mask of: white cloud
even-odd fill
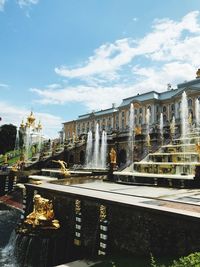
[[[110,103],[120,103],[121,99],[124,97],[124,93],[131,95],[135,93],[135,88],[123,88],[119,86],[113,87],[95,87],[85,86],[79,85],[81,86],[64,88],[61,90],[51,91],[47,89],[42,89],[32,88],[31,91],[37,94],[40,98],[39,102],[43,104],[64,104],[67,102],[77,103],[81,103],[85,104],[88,110],[95,110],[110,107]]]
[[[1,125],[4,124],[13,124],[17,126],[19,126],[23,118],[25,121],[27,117],[30,113],[30,110],[21,107],[10,105],[9,103],[0,101],[0,117],[2,118]],[[41,122],[43,126],[43,133],[47,136],[52,137],[56,137],[58,136],[57,132],[62,128],[62,125],[61,125],[63,121],[60,117],[52,115],[48,113],[33,112],[37,120],[41,120]]]
[[[0,83],[0,88],[8,88],[9,86],[9,85],[2,83]]]
[[[17,2],[20,7],[21,8],[25,7],[29,7],[29,6],[38,4],[39,0],[18,0]]]
[[[194,11],[187,14],[179,21],[171,20],[167,18],[160,20],[155,20],[152,25],[151,31],[141,38],[136,40],[132,38],[126,38],[118,40],[112,43],[107,43],[100,46],[86,62],[74,68],[63,66],[55,68],[56,73],[67,78],[68,80],[72,79],[76,80],[76,86],[52,86],[48,88],[35,88],[30,90],[39,96],[39,101],[44,104],[63,104],[69,102],[76,102],[85,104],[89,110],[110,107],[112,102],[118,103],[124,98],[151,90],[161,91],[166,89],[166,85],[170,83],[175,87],[177,83],[195,78],[195,71],[199,68],[200,48],[200,32],[199,11]]]
[[[136,41],[136,40],[129,38],[118,40],[113,43],[104,44],[94,51],[94,55],[90,57],[82,66],[75,68],[70,68],[63,66],[55,68],[56,73],[62,76],[70,78],[82,78],[90,76],[98,76],[110,79],[110,77],[116,78],[122,67],[134,61],[135,57],[144,57],[159,61],[160,60],[166,60],[168,55],[173,56],[173,60],[177,57],[176,53],[172,53],[182,44],[182,48],[192,45],[192,41],[199,41],[200,35],[200,26],[198,22],[199,11],[195,11],[185,15],[179,23],[168,19],[160,20],[155,20],[155,21],[152,27],[152,32],[148,33],[145,37]],[[187,57],[187,51],[182,50],[179,57],[183,56]],[[194,53],[190,51],[190,55],[194,60]],[[197,46],[196,47],[195,51],[199,52]],[[184,36],[187,31],[187,35],[185,38]],[[191,36],[191,34],[195,34],[195,36]]]
[[[4,11],[4,7],[7,0],[0,0],[0,11]]]

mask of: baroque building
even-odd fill
[[[95,131],[95,124],[99,124],[100,131],[106,130],[109,135],[115,132],[126,133],[129,129],[129,124],[130,106],[132,102],[134,106],[134,124],[136,133],[145,133],[146,125],[146,118],[147,109],[150,109],[150,125],[151,133],[158,131],[160,118],[160,114],[163,113],[164,128],[168,126],[174,116],[178,128],[180,126],[181,112],[181,99],[183,91],[187,92],[189,112],[192,117],[194,123],[195,121],[195,100],[200,97],[200,78],[197,74],[197,79],[179,84],[175,90],[169,84],[167,91],[162,92],[152,91],[123,99],[121,104],[117,107],[113,104],[111,108],[90,113],[79,116],[76,120],[65,122],[64,125],[65,140],[71,140],[76,137],[77,138],[86,134],[90,130]]]
[[[111,108],[85,114],[79,116],[76,120],[70,121],[64,123],[65,148],[65,160],[69,165],[78,164],[85,165],[86,145],[87,134],[89,130],[95,132],[96,125],[98,122],[100,131],[106,130],[108,137],[108,154],[112,147],[116,150],[117,156],[117,164],[120,168],[127,163],[128,151],[130,151],[129,136],[130,112],[130,107],[133,103],[134,109],[133,123],[134,127],[135,139],[133,149],[134,161],[138,161],[145,157],[147,152],[151,152],[147,149],[146,136],[147,129],[146,118],[148,108],[150,112],[149,130],[150,128],[150,143],[151,151],[155,151],[161,144],[160,131],[159,126],[161,112],[163,115],[163,124],[164,122],[163,132],[164,142],[168,142],[170,138],[170,125],[174,116],[175,120],[175,134],[180,136],[181,130],[181,103],[182,93],[185,91],[187,95],[189,113],[193,123],[196,123],[195,112],[195,103],[196,99],[200,99],[200,70],[198,70],[196,79],[179,84],[174,90],[169,84],[167,90],[163,92],[151,91],[146,93],[140,94],[126,98],[124,98],[119,106],[112,105]]]

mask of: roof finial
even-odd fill
[[[196,73],[196,77],[197,79],[200,78],[200,69],[198,69]]]

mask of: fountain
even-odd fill
[[[163,144],[163,128],[164,124],[163,119],[163,114],[161,111],[160,118],[160,132],[161,144]]]
[[[147,146],[147,150],[148,152],[151,144],[150,143],[151,140],[150,139],[150,117],[151,115],[150,110],[151,109],[147,108],[146,117],[146,140]]]
[[[196,123],[196,127],[199,128],[200,126],[200,106],[199,99],[196,99],[195,102],[195,111]]]
[[[96,126],[95,139],[94,146],[93,161],[93,167],[97,169],[99,166],[100,168],[99,163],[100,163],[99,160],[99,152],[100,142],[99,129],[99,125],[97,122]]]
[[[14,149],[16,153],[19,149],[19,130],[17,126],[16,131],[16,135],[15,144],[15,148]]]
[[[189,119],[188,104],[187,96],[185,92],[185,90],[182,95],[181,106],[181,118],[182,134],[182,139],[183,143],[186,143],[187,137],[189,133],[189,126],[188,117]]]
[[[130,166],[131,165],[133,161],[133,157],[134,141],[134,107],[133,103],[131,103],[130,108],[129,125],[129,132],[128,147],[129,145],[127,160],[127,162]]]
[[[86,167],[89,168],[90,166],[90,164],[92,160],[92,141],[93,143],[92,131],[89,131],[87,135],[87,139],[86,150]]]
[[[93,136],[91,131],[89,131],[87,136],[86,153],[86,169],[105,169],[106,167],[107,147],[107,135],[106,131],[103,130],[102,132],[101,139],[101,145],[100,142],[100,136],[99,129],[99,125],[97,122],[96,127],[95,136],[94,145],[93,147],[93,140],[92,136]]]
[[[170,125],[171,141],[172,140],[173,141],[175,134],[175,118],[173,115],[172,120],[172,121]]]
[[[102,133],[101,149],[100,154],[101,164],[101,168],[105,169],[106,168],[106,164],[107,150],[107,134],[104,130]]]
[[[162,186],[189,187],[200,187],[200,144],[198,143],[199,137],[199,130],[196,128],[191,128],[192,122],[191,114],[189,117],[187,97],[185,92],[183,92],[181,106],[181,127],[182,131],[180,139],[175,137],[175,117],[173,117],[170,126],[171,143],[164,145],[162,144],[160,148],[156,152],[148,154],[144,159],[139,162],[133,162],[134,169],[131,172],[129,168],[120,171],[113,172],[116,177],[116,181],[120,182],[137,183],[143,183]],[[150,144],[149,126],[150,116],[150,112],[147,108],[146,120],[147,128],[147,135],[146,139],[148,147]],[[163,134],[162,130],[163,128],[162,115],[161,113],[160,126],[161,135]],[[198,108],[196,108],[197,112]]]

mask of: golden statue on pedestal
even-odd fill
[[[112,149],[111,147],[110,155],[109,153],[110,157],[110,163],[112,164],[116,164],[116,152],[113,147]]]
[[[54,214],[52,202],[48,199],[46,199],[42,197],[38,194],[36,194],[33,199],[34,204],[33,211],[27,216],[25,221],[24,222],[25,224],[32,225],[33,228],[40,227],[38,228],[49,229],[56,229],[60,228],[60,225],[58,220],[54,219]]]
[[[106,206],[102,205],[100,205],[100,210],[99,217],[101,222],[105,220],[107,216],[106,210]]]
[[[65,167],[67,167],[67,163],[65,161],[61,160],[52,160],[52,162],[55,162],[59,164],[60,166],[60,170],[64,176],[69,176],[70,174],[69,170]]]
[[[142,131],[141,127],[135,127],[135,135],[139,135],[143,132]]]
[[[75,213],[78,214],[81,212],[81,201],[77,199],[75,201]]]
[[[200,143],[199,141],[196,145],[195,149],[199,154],[200,156]]]

